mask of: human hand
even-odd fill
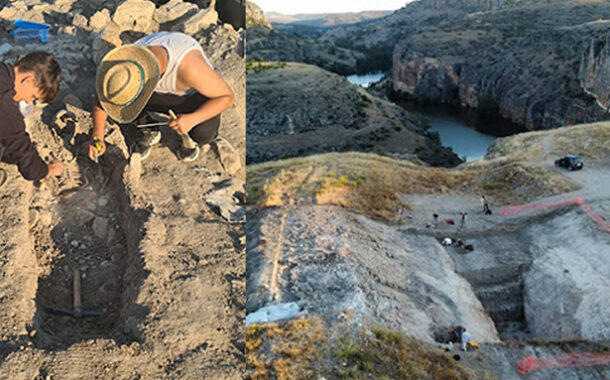
[[[99,156],[103,155],[106,149],[106,147],[105,142],[101,139],[94,139],[96,140],[92,140],[88,146],[88,154],[89,158],[93,161],[96,161]]]
[[[58,176],[62,174],[63,170],[63,163],[59,160],[55,160],[46,166],[48,166],[48,172],[47,177],[54,176]]]
[[[182,114],[177,116],[177,118],[168,120],[168,126],[174,130],[178,135],[183,135],[189,132],[197,122],[194,118],[192,114]]]

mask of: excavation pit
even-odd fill
[[[143,271],[137,266],[136,249],[139,239],[139,225],[135,211],[127,205],[125,191],[121,176],[124,163],[116,157],[106,156],[102,166],[97,166],[86,158],[78,158],[80,177],[77,185],[69,189],[56,189],[59,195],[55,197],[49,196],[48,192],[34,193],[30,215],[35,215],[31,231],[37,261],[42,270],[38,280],[36,299],[37,311],[32,326],[36,331],[36,344],[42,347],[55,348],[59,346],[67,346],[86,339],[101,338],[111,338],[124,343],[137,339],[138,331],[126,331],[121,313],[134,294],[133,281],[125,280],[125,276],[143,275]],[[67,311],[74,310],[73,282],[75,269],[80,273],[82,310],[89,311],[100,311],[101,315],[93,317],[81,317],[64,315],[56,309]]]
[[[582,339],[584,333],[576,313],[583,313],[582,306],[590,302],[594,304],[599,301],[584,299],[592,294],[588,290],[589,276],[600,276],[603,266],[595,265],[600,250],[607,244],[608,235],[578,207],[568,207],[542,214],[514,218],[504,226],[484,231],[471,231],[458,237],[474,246],[474,251],[465,254],[463,248],[452,246],[445,248],[454,261],[456,272],[468,281],[480,302],[493,321],[502,340],[507,341],[538,339],[547,340],[567,340]],[[584,320],[595,320],[597,314],[589,314]]]

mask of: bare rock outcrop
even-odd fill
[[[524,299],[525,313],[531,333],[535,336],[551,340],[585,340],[595,342],[610,342],[610,281],[607,275],[610,271],[610,262],[607,258],[610,236],[600,231],[598,226],[588,222],[574,223],[579,217],[558,219],[552,227],[534,227],[534,234],[537,238],[536,246],[546,247],[534,261],[524,276],[524,285],[525,295]],[[552,241],[558,235],[579,237],[562,243]]]
[[[246,1],[246,28],[261,27],[269,29],[272,29],[272,25],[267,20],[264,13],[260,7],[251,1]]]
[[[497,342],[498,337],[494,324],[484,310],[467,281],[455,273],[452,261],[434,238],[410,235],[388,226],[348,212],[336,207],[303,206],[298,208],[269,210],[247,219],[247,311],[253,312],[270,303],[297,301],[310,312],[323,315],[332,321],[350,314],[356,324],[374,323],[389,326],[407,335],[433,343],[435,333],[457,325],[464,326],[483,342]]]
[[[153,18],[153,14],[156,8],[153,2],[146,0],[126,0],[117,7],[111,20],[124,30],[132,30],[138,32],[149,33],[154,29]]]
[[[610,35],[606,35],[606,37],[592,40],[589,48],[582,58],[580,70],[580,79],[583,90],[594,97],[599,105],[606,110],[610,110]]]
[[[326,70],[345,75],[354,73],[358,71],[358,62],[365,58],[363,54],[353,50],[340,47],[329,41],[322,41],[295,34],[279,33],[274,30],[258,27],[248,28],[248,37],[246,43],[248,59],[260,60],[294,62],[301,62],[316,65]]]

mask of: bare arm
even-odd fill
[[[93,143],[89,145],[88,149],[88,153],[89,157],[93,160],[105,152],[106,148],[104,141],[105,125],[107,119],[107,115],[101,106],[96,95],[93,99],[92,114],[93,127],[92,130],[92,138],[98,137],[96,138],[99,139],[100,143],[102,149],[99,151]]]
[[[186,55],[180,65],[178,73],[178,79],[209,99],[196,110],[193,113],[180,115],[178,119],[174,122],[170,122],[169,125],[180,134],[186,133],[197,124],[210,119],[219,114],[231,106],[235,100],[234,94],[227,84],[205,61],[199,51],[192,51]]]

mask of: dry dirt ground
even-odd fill
[[[71,46],[76,52],[64,50],[58,57],[65,74],[74,76],[74,81],[62,83],[62,94],[44,109],[36,108],[26,119],[27,129],[44,159],[61,158],[66,166],[62,176],[33,184],[22,179],[14,165],[0,164],[8,173],[8,182],[0,190],[0,379],[209,379],[239,378],[244,369],[243,338],[245,272],[244,223],[230,223],[205,201],[205,195],[222,188],[226,193],[243,192],[245,168],[229,174],[224,165],[226,157],[211,149],[189,164],[179,163],[173,153],[180,140],[165,128],[162,142],[144,162],[129,153],[129,146],[134,140],[133,130],[108,123],[107,130],[108,150],[97,165],[86,158],[84,151],[91,122],[89,113],[94,67],[89,49],[92,39],[86,31],[79,30],[76,34],[53,33],[52,43],[35,47],[46,50]],[[236,104],[223,113],[220,134],[235,147],[239,161],[245,162],[245,84],[244,33],[219,23],[196,36],[217,71],[236,93]],[[71,309],[73,276],[76,268],[81,276],[83,309],[101,311],[101,316],[80,319],[51,313],[48,308]],[[55,112],[65,108],[73,117],[56,123]],[[66,70],[64,60],[81,66],[77,71]]]

